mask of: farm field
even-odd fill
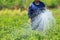
[[[60,40],[60,9],[53,9],[51,10],[53,14],[54,18],[55,17],[57,24],[56,29],[51,28],[51,29],[47,31],[47,35],[45,36],[44,37],[43,33],[33,30],[32,31],[28,30],[27,31],[25,26],[20,26],[23,25],[28,22],[28,19],[27,10],[25,10],[21,12],[19,11],[21,10],[12,10],[4,9],[6,10],[1,10],[0,13],[0,40]]]

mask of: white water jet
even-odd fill
[[[49,29],[50,28],[55,27],[56,23],[56,22],[52,14],[52,12],[50,12],[50,11],[46,9],[47,10],[43,10],[41,13],[41,11],[38,13],[40,14],[35,17],[33,23],[32,21],[33,26],[32,29],[40,31],[45,31]],[[37,26],[36,27],[36,25],[37,25]]]

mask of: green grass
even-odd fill
[[[28,17],[26,13],[28,12],[24,11],[22,13],[18,10],[4,10],[0,11],[0,40],[45,40],[43,39],[48,40],[60,40],[60,9],[54,9],[52,10],[54,17],[55,17],[57,22],[57,26],[55,30],[53,30],[53,28],[47,31],[47,35],[45,36],[44,37],[43,33],[37,31],[31,30],[27,30],[25,26],[20,26],[28,22]],[[19,15],[22,14],[24,15]]]

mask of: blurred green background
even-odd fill
[[[5,8],[16,8],[14,7],[19,8],[27,8],[32,1],[33,3],[33,0],[0,0],[0,9]],[[40,0],[43,1],[46,5],[47,6],[50,8],[54,8],[60,6],[60,0]]]
[[[48,31],[45,33],[48,33],[44,36],[42,32],[40,32],[33,30],[27,30],[27,28],[25,24],[26,23],[28,23],[28,14],[27,16],[28,12],[27,10],[30,3],[34,1],[32,0],[0,0],[0,40],[60,40],[60,0],[40,0],[45,3],[46,7],[52,11],[52,13],[56,20],[57,24],[58,25],[54,28],[56,29],[52,28],[50,30],[46,30]]]

